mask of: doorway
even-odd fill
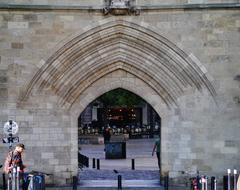
[[[144,172],[146,174],[145,178],[149,180],[159,179],[159,171],[157,157],[152,155],[153,147],[157,138],[159,138],[161,127],[161,118],[150,104],[135,94],[127,90],[118,88],[108,92],[100,96],[90,103],[80,115],[78,119],[78,137],[79,153],[87,157],[89,161],[88,168],[84,167],[80,174],[81,178],[84,180],[102,180],[111,179],[115,176],[114,171],[118,173],[124,173],[125,177],[129,179],[141,180]],[[126,157],[124,158],[108,157],[107,154],[108,149],[104,137],[104,130],[108,128],[111,132],[110,144],[115,144],[109,147],[112,148],[113,154],[119,154],[119,146],[117,148],[116,143],[121,146],[124,142]],[[119,94],[114,96],[114,102],[108,101],[102,97],[107,96],[112,97],[112,94]],[[131,98],[133,103],[126,102]],[[121,100],[121,104],[119,104],[119,97]],[[126,94],[126,101],[123,100]]]

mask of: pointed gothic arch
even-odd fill
[[[70,109],[79,98],[84,91],[88,89],[91,85],[105,76],[119,69],[131,74],[140,79],[155,92],[168,107],[178,104],[177,100],[185,91],[188,87],[200,90],[206,88],[213,97],[217,94],[210,80],[208,79],[206,70],[200,65],[193,60],[190,56],[167,39],[153,31],[137,24],[131,22],[120,20],[114,20],[92,28],[81,34],[77,35],[66,43],[48,58],[44,65],[39,69],[27,86],[20,98],[20,101],[26,101],[34,89],[40,93],[45,89],[50,89],[53,93],[59,97],[59,104]]]

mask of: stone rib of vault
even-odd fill
[[[60,97],[61,105],[67,105],[68,109],[73,105],[80,95],[95,82],[107,75],[117,70],[122,70],[135,76],[140,79],[149,86],[160,96],[167,106],[177,105],[177,100],[184,92],[188,88],[195,88],[201,91],[205,87],[213,97],[216,96],[216,92],[211,82],[206,75],[207,73],[203,68],[182,50],[162,36],[148,29],[136,24],[121,20],[117,20],[95,27],[84,33],[77,36],[68,42],[53,54],[39,70],[28,85],[19,101],[26,101],[30,95],[32,90],[35,89],[40,93],[45,89],[50,89],[55,94]]]

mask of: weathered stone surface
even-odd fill
[[[0,88],[0,99],[4,100],[5,98],[5,101],[8,97],[8,90],[5,88]]]
[[[24,46],[23,43],[19,43],[16,42],[12,43],[11,42],[11,47],[14,49],[23,49]]]
[[[170,175],[177,177],[176,170],[204,170],[212,174],[223,175],[223,167],[231,168],[239,165],[238,161],[240,144],[239,137],[240,130],[239,105],[233,98],[240,95],[240,83],[233,78],[239,74],[240,47],[239,24],[240,17],[238,9],[214,10],[154,10],[142,12],[139,16],[105,17],[100,13],[79,11],[14,11],[0,11],[0,120],[1,126],[11,117],[20,124],[19,136],[21,141],[27,145],[25,161],[31,169],[42,170],[54,174],[55,183],[65,184],[77,171],[77,118],[89,103],[104,93],[117,88],[124,88],[144,98],[158,113],[162,119],[161,133],[162,137],[162,171],[170,171]],[[75,3],[79,5],[101,5],[104,1],[72,1],[45,1],[40,3],[60,5]],[[201,0],[181,1],[162,1],[161,4],[190,3],[201,3]],[[159,1],[151,1],[139,0],[136,4],[143,5],[151,4],[156,5]],[[8,150],[0,143],[0,149],[4,154],[0,155],[1,161]],[[213,96],[209,90],[212,84],[216,92]],[[39,1],[26,1],[22,0],[21,3],[39,3]],[[203,1],[211,3],[219,3],[224,1]],[[169,107],[165,103],[173,102],[177,102]],[[25,94],[26,99],[21,99],[21,94]],[[10,1],[15,4],[20,1]]]
[[[38,17],[36,14],[25,14],[24,16],[23,14],[23,19],[26,20],[32,21],[36,21]]]
[[[11,21],[9,22],[8,23],[8,28],[11,29],[27,29],[29,25],[28,26],[28,22],[19,22]]]

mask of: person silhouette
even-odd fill
[[[104,129],[103,135],[104,139],[104,143],[106,143],[110,141],[111,137],[110,127],[108,127]]]
[[[156,140],[154,144],[152,152],[152,157],[154,154],[155,151],[157,156],[158,162],[158,166],[160,171],[160,138],[159,138],[157,139]]]

